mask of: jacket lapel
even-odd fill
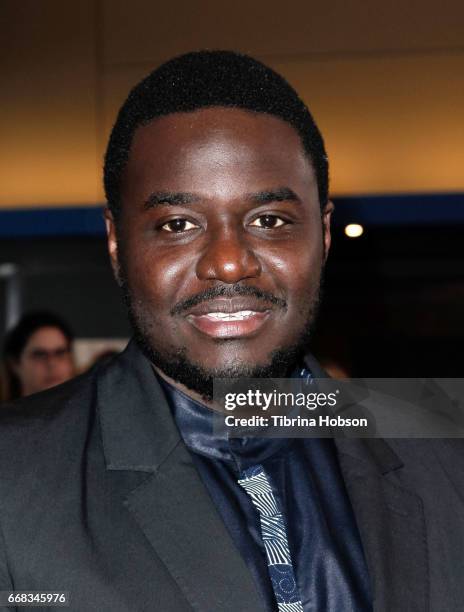
[[[429,609],[428,557],[425,522],[421,498],[414,493],[400,486],[400,481],[395,482],[395,471],[404,469],[401,462],[388,445],[382,439],[335,439],[342,471],[359,529],[371,578],[375,611],[407,610],[411,612],[423,612]]]
[[[206,491],[183,443],[179,443],[157,473],[146,483],[134,491],[127,499],[128,508],[132,511],[138,523],[195,610],[206,612],[234,612],[238,611],[253,612],[261,610],[262,606],[250,573],[235,547]]]
[[[210,497],[176,428],[166,401],[150,364],[132,342],[120,358],[116,359],[99,381],[98,404],[107,470],[129,470],[152,473],[149,477],[126,496],[124,503],[169,571],[193,609],[203,612],[234,612],[238,610],[245,612],[256,612],[264,608],[248,568],[237,550]]]
[[[417,494],[401,486],[400,472],[406,467],[384,439],[360,439],[334,438],[340,465],[359,529],[373,588],[374,608],[375,612],[389,612],[393,610],[407,610],[411,612],[423,612],[429,609],[429,569],[425,519],[422,500]],[[304,360],[316,378],[328,378],[326,373],[309,353]]]

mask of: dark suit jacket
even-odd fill
[[[123,354],[106,365],[64,385],[1,410],[0,445],[0,590],[70,591],[72,611],[125,612],[149,611],[170,612],[258,612],[264,609],[250,573],[232,541],[207,492],[178,433],[161,390],[148,362],[132,342]],[[464,608],[464,448],[461,440],[394,440],[336,440],[341,467],[358,523],[372,581],[376,611],[409,612],[455,612]],[[308,358],[317,377],[321,375],[317,365]]]

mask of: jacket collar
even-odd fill
[[[147,472],[155,472],[180,441],[180,437],[172,418],[162,390],[156,378],[152,366],[138,348],[134,340],[131,340],[124,352],[108,364],[98,379],[97,388],[97,402],[102,432],[103,446],[107,469],[112,470],[131,470]]]
[[[371,439],[367,438],[363,439],[335,438],[334,440],[338,453],[351,456],[363,465],[366,470],[375,472],[384,475],[403,466],[403,463],[384,439]],[[306,354],[304,360],[306,365],[311,371],[315,379],[324,378],[328,378],[328,374],[324,371],[314,357],[310,354]]]
[[[334,438],[343,476],[354,511],[363,544],[372,584],[375,611],[403,610],[421,612],[429,609],[429,565],[424,512],[421,498],[407,487],[402,486],[401,477],[404,464],[388,443],[382,439],[362,439]],[[310,354],[304,359],[316,378],[327,378],[326,374]]]
[[[180,436],[173,419],[163,391],[155,375],[151,364],[138,348],[134,340],[131,340],[124,352],[107,366],[98,380],[97,397],[107,470],[130,470],[154,472],[179,442]],[[384,474],[402,467],[403,463],[387,443],[381,439],[359,439],[337,438],[335,443],[339,453],[352,456],[364,465],[366,469]],[[309,353],[303,359],[315,378],[328,378],[327,374]]]

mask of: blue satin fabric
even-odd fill
[[[369,576],[355,519],[340,471],[333,439],[324,439],[220,438],[212,432],[211,411],[160,379],[178,427],[202,479],[232,538],[250,570],[263,599],[264,609],[268,612],[278,611],[269,575],[261,534],[258,515],[249,498],[237,482],[240,472],[256,464],[263,466],[282,509],[286,523],[290,551],[304,612],[367,612],[372,610]]]

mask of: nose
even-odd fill
[[[58,369],[60,364],[60,360],[59,357],[52,352],[49,352],[47,356],[46,362],[46,366],[49,372],[52,372]]]
[[[254,278],[260,275],[261,271],[261,265],[256,255],[247,243],[245,238],[240,236],[240,231],[224,230],[209,238],[206,248],[198,262],[196,271],[197,277],[201,280],[218,280],[223,282],[232,284],[247,278]]]

